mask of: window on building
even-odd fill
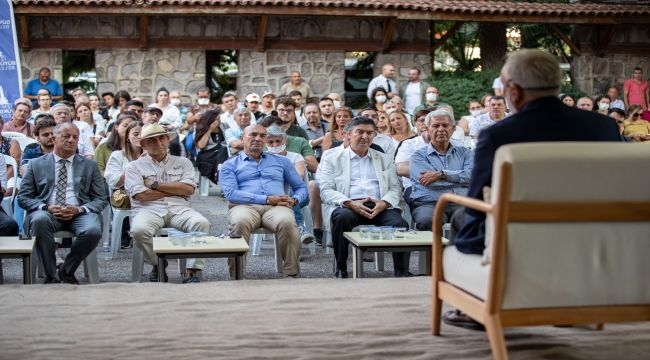
[[[236,90],[238,71],[238,62],[239,52],[236,50],[208,50],[206,53],[206,63],[207,85],[211,90],[211,101],[215,103],[221,103],[221,99],[224,93],[231,90]]]

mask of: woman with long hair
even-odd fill
[[[156,102],[150,106],[154,106],[160,109],[163,113],[159,121],[160,124],[168,127],[166,128],[176,129],[182,126],[181,115],[180,110],[175,106],[171,104],[169,96],[169,92],[166,88],[162,87],[156,91]]]
[[[123,191],[124,187],[125,171],[128,164],[137,159],[142,155],[143,151],[140,144],[140,133],[143,125],[137,121],[122,120],[121,124],[116,131],[122,133],[120,150],[119,148],[111,153],[106,166],[104,177],[109,188],[111,196],[111,206],[120,206],[114,202],[113,192],[118,191]],[[125,218],[122,226],[121,243],[121,248],[129,248],[131,245],[131,239],[129,233],[130,228],[128,218]],[[122,208],[128,208],[130,203],[121,204]],[[120,130],[121,125],[128,123],[124,130]]]
[[[383,108],[384,104],[388,101],[387,92],[385,88],[381,87],[377,87],[371,92],[370,105],[370,107],[377,111],[383,111],[384,109]]]
[[[628,115],[627,119],[623,123],[624,126],[623,135],[631,137],[635,141],[643,142],[650,140],[650,123],[647,121],[641,118],[643,112],[643,108],[638,105],[631,105],[628,110]]]
[[[385,134],[390,136],[391,132],[390,124],[388,118],[388,114],[384,111],[377,111],[378,118],[377,125],[377,129],[378,133]]]
[[[228,156],[227,149],[225,145],[225,138],[223,129],[221,128],[220,111],[216,110],[208,110],[201,115],[196,127],[194,141],[194,147],[198,150],[196,164],[202,177],[206,175],[215,185],[218,181],[218,165],[224,162]]]
[[[416,135],[413,130],[404,113],[398,110],[393,112],[389,116],[389,122],[391,129],[391,136],[393,139],[396,148],[398,147],[399,143]]]
[[[102,137],[99,130],[99,126],[94,120],[90,106],[89,102],[82,102],[75,105],[75,118],[74,122],[78,127],[80,131],[80,137],[83,136],[89,140],[93,148],[96,148],[100,141]],[[81,124],[80,123],[86,124],[85,126]]]
[[[351,121],[353,117],[353,111],[348,107],[341,107],[334,112],[334,122],[330,126],[329,130],[324,136],[321,146],[323,152],[331,148],[338,146],[342,144],[344,139],[344,129],[345,125]]]
[[[109,134],[106,140],[100,143],[95,150],[94,159],[97,163],[101,173],[104,174],[109,158],[114,151],[121,150],[126,134],[126,130],[130,124],[139,122],[137,115],[132,112],[126,112],[119,115],[113,127],[113,129]]]
[[[105,137],[106,129],[106,125],[109,119],[108,116],[108,112],[106,108],[100,107],[100,100],[99,95],[93,93],[88,95],[90,107],[94,119],[96,124],[101,124],[101,131]]]
[[[611,104],[611,100],[606,96],[600,95],[602,96],[599,96],[595,99],[594,106],[593,110],[596,111],[601,114],[607,116]]]
[[[125,108],[126,103],[132,99],[128,91],[124,90],[119,90],[115,95],[115,100],[114,100],[117,104],[120,110],[118,114],[115,115],[114,120],[116,120],[119,113],[123,113],[126,109]]]

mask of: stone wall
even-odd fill
[[[127,90],[131,95],[143,98],[147,104],[153,102],[156,90],[161,87],[165,87],[170,91],[177,90],[184,94],[194,94],[198,87],[205,85],[205,50],[184,50],[154,49],[146,51],[127,49],[114,49],[112,50],[95,50],[95,56],[97,79],[97,92]]]
[[[380,75],[382,65],[389,63],[394,65],[396,69],[396,77],[398,85],[400,86],[408,81],[408,70],[412,67],[417,67],[421,71],[420,78],[425,79],[431,76],[432,66],[430,54],[406,53],[392,53],[386,54],[380,53],[377,56],[373,65],[373,70],[374,76]]]
[[[277,94],[283,84],[289,81],[289,74],[293,71],[300,71],[304,81],[309,84],[315,96],[324,96],[331,92],[342,94],[344,90],[344,52],[274,51],[259,52],[251,51],[241,51],[239,55],[239,72],[237,82],[237,87],[240,97],[251,92],[256,92],[261,95],[265,90],[270,90]]]

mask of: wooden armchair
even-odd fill
[[[650,155],[650,148],[646,143],[542,143],[512,144],[499,149],[495,157],[490,201],[483,201],[446,193],[438,202],[433,221],[434,234],[432,271],[433,277],[433,335],[439,335],[442,301],[454,306],[485,326],[494,359],[507,359],[503,328],[515,326],[620,322],[650,320]],[[486,213],[486,249],[483,256],[462,254],[453,245],[444,249],[441,242],[442,210],[449,201]]]

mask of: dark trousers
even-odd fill
[[[343,237],[343,232],[350,232],[355,226],[362,225],[391,226],[396,227],[408,227],[407,222],[402,218],[401,213],[398,209],[389,209],[385,210],[372,220],[361,216],[348,208],[337,208],[333,212],[331,217],[332,239],[337,266],[338,270],[347,271],[347,265],[349,241]],[[408,271],[410,252],[393,252],[393,258],[396,276],[404,274]]]
[[[101,220],[100,216],[95,213],[87,213],[79,215],[68,221],[60,221],[47,211],[39,210],[29,213],[30,229],[31,233],[35,238],[35,245],[38,255],[42,262],[45,275],[51,278],[56,278],[56,266],[54,233],[58,231],[69,231],[76,235],[72,243],[69,253],[62,265],[62,270],[65,274],[72,275],[77,269],[82,262],[97,246],[102,235]]]
[[[0,208],[0,236],[18,236],[18,226],[16,222],[13,218],[6,214],[4,210]]]
[[[436,202],[430,203],[422,203],[414,202],[412,209],[412,217],[416,224],[416,229],[422,231],[432,231],[432,220]],[[459,206],[455,204],[448,204],[445,208],[443,218],[443,223],[451,222],[450,221],[454,213]]]

